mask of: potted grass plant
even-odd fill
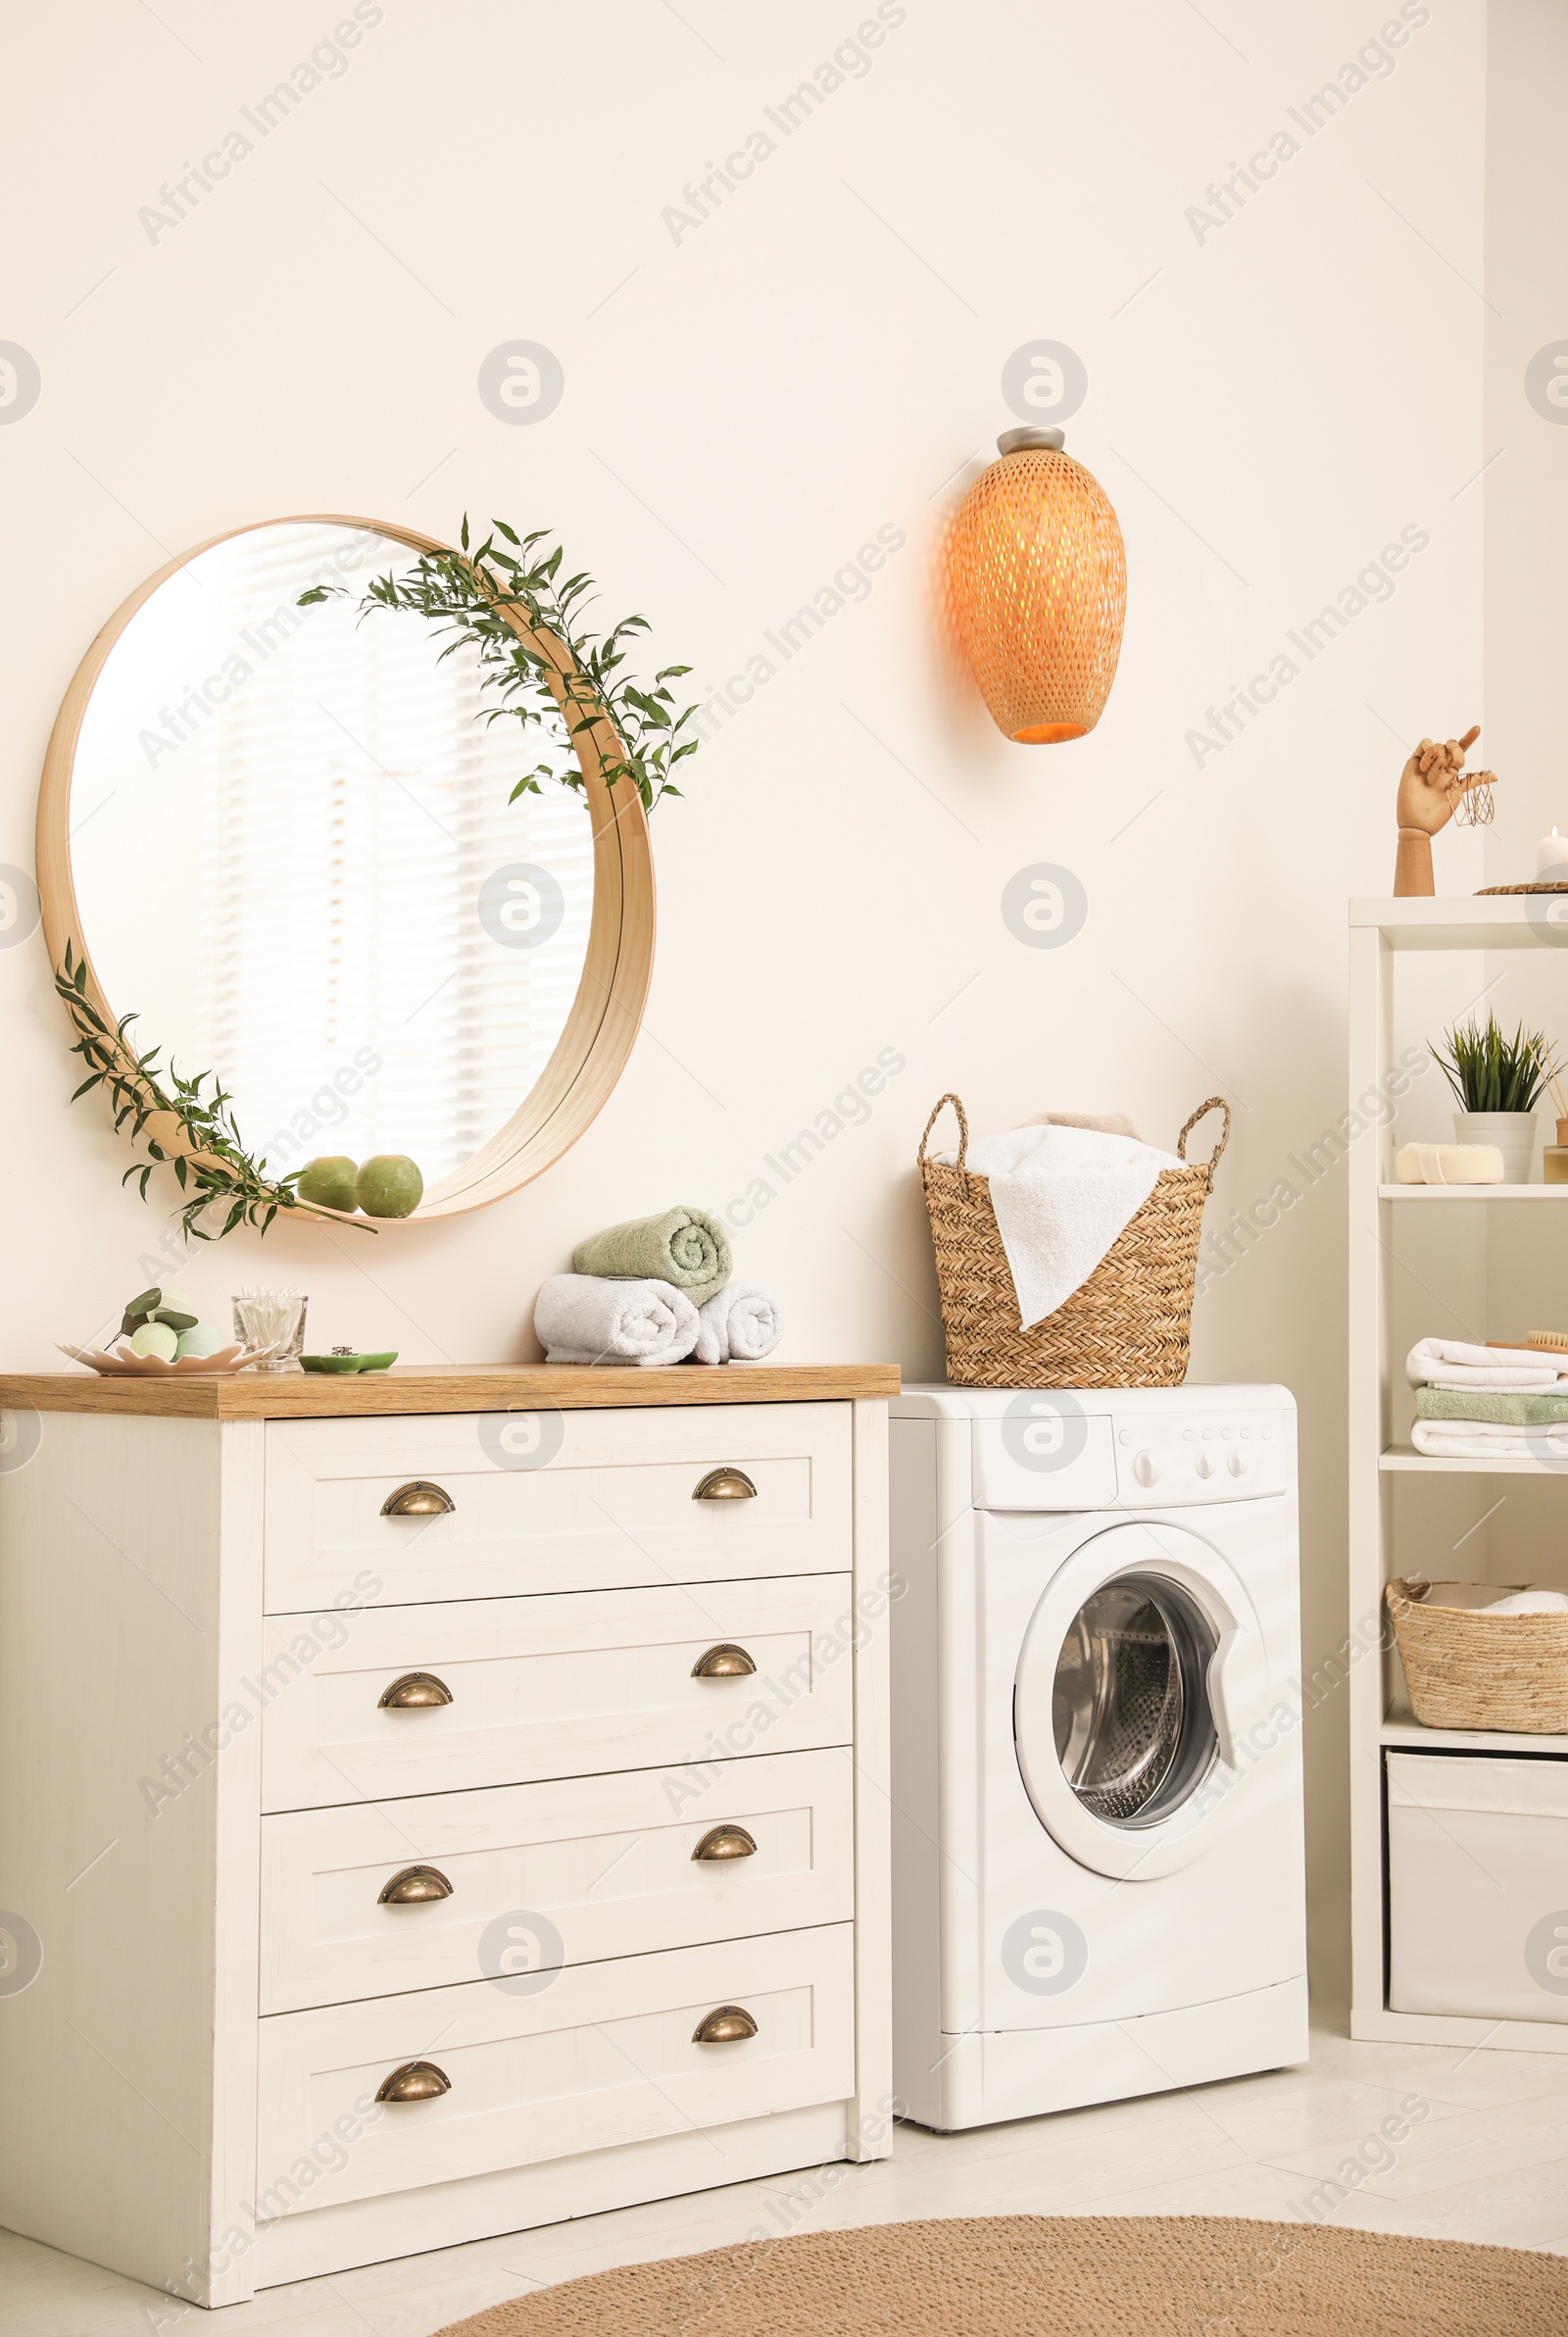
[[[1454,1116],[1455,1140],[1462,1145],[1493,1145],[1502,1154],[1504,1183],[1529,1183],[1537,1129],[1534,1109],[1554,1073],[1551,1048],[1542,1031],[1525,1032],[1521,1023],[1509,1039],[1490,1013],[1485,1027],[1474,1019],[1453,1026],[1432,1051],[1461,1108]]]

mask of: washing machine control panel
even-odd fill
[[[1144,1508],[1254,1499],[1285,1490],[1288,1467],[1284,1427],[1278,1413],[1254,1412],[1118,1414],[1113,1427],[1118,1506]]]

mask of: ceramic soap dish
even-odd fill
[[[366,1354],[338,1349],[324,1355],[301,1356],[300,1361],[305,1371],[324,1373],[354,1373],[386,1371],[397,1360],[397,1351],[383,1351]]]
[[[101,1375],[232,1375],[270,1359],[280,1351],[277,1344],[256,1347],[231,1345],[207,1356],[188,1355],[173,1361],[132,1353],[127,1341],[121,1341],[111,1352],[84,1348],[58,1341],[59,1352]]]

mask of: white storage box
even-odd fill
[[[1387,1758],[1390,1894],[1390,2008],[1397,2012],[1568,2022],[1568,1759],[1390,1753]]]

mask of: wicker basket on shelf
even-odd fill
[[[1396,1578],[1388,1583],[1385,1594],[1415,1716],[1423,1725],[1442,1728],[1558,1734],[1568,1733],[1568,1614],[1499,1615],[1428,1603],[1425,1584]]]
[[[996,1388],[1073,1386],[1104,1388],[1180,1385],[1188,1368],[1197,1256],[1203,1207],[1230,1131],[1230,1108],[1217,1096],[1206,1100],[1184,1124],[1176,1147],[1184,1167],[1161,1171],[1152,1192],[1089,1277],[1054,1314],[1030,1329],[1021,1329],[1019,1305],[985,1177],[966,1169],[969,1130],[958,1096],[948,1093],[931,1112],[917,1157],[932,1229],[950,1382]],[[955,1109],[961,1134],[956,1165],[946,1167],[928,1156],[928,1140],[937,1118],[948,1103]],[[1197,1122],[1214,1109],[1224,1114],[1224,1130],[1208,1163],[1186,1165],[1185,1141]]]

